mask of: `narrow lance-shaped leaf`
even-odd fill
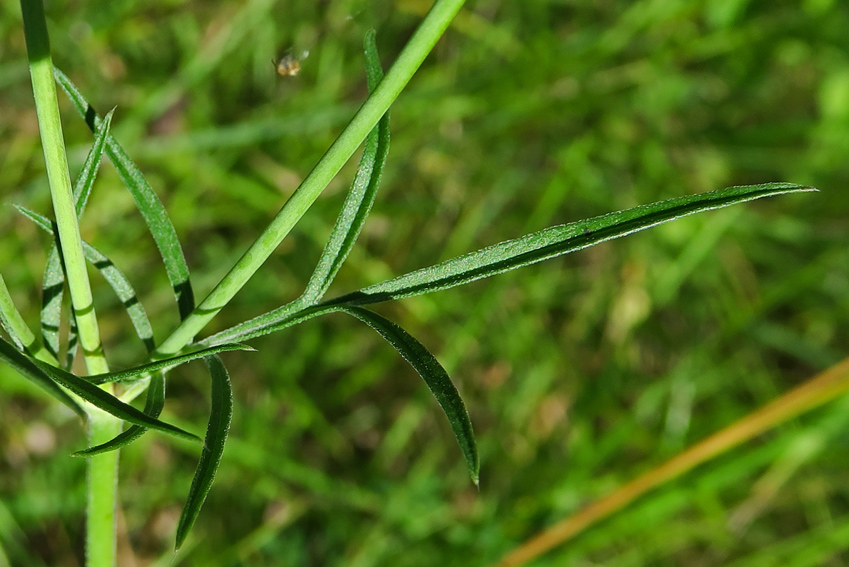
[[[216,354],[205,359],[211,375],[211,411],[203,449],[177,529],[175,549],[180,548],[192,527],[209,492],[222,456],[232,417],[233,405],[232,390],[229,376],[223,362]]]
[[[315,317],[340,310],[340,306],[322,304],[308,308],[293,301],[292,307],[285,315],[279,310],[263,315],[211,336],[197,343],[198,346],[209,346],[229,343],[237,341],[243,341],[265,335],[299,324]]]
[[[88,402],[110,414],[126,421],[160,431],[178,437],[192,440],[201,441],[198,437],[182,429],[146,415],[132,406],[126,404],[99,387],[73,374],[47,364],[36,362],[34,364],[53,380]]]
[[[251,346],[233,343],[218,345],[182,355],[160,360],[124,370],[85,377],[91,383],[99,385],[108,383],[135,380],[147,374],[151,374],[160,370],[169,369],[188,362],[213,355],[222,352],[239,350],[244,351],[255,351]]]
[[[565,254],[699,212],[720,208],[760,198],[794,192],[816,190],[802,185],[786,183],[770,183],[761,185],[734,187],[696,195],[675,198],[593,218],[553,227],[512,240],[505,241],[471,253],[373,285],[329,302],[362,305],[428,293],[450,288]]]
[[[189,279],[188,267],[174,228],[163,205],[140,171],[113,136],[109,133],[105,151],[115,167],[120,177],[132,195],[160,252],[168,277],[176,296],[181,319],[185,318],[194,308],[194,298]],[[77,112],[82,116],[93,131],[97,128],[101,121],[92,107],[66,75],[54,66],[54,73],[57,82],[69,97]]]
[[[132,323],[137,335],[144,344],[149,353],[155,348],[152,328],[145,311],[127,277],[116,267],[112,261],[95,248],[83,241],[83,251],[86,258],[102,275],[123,305]],[[14,207],[23,215],[45,231],[51,231],[51,224],[47,218],[19,205]]]
[[[54,357],[58,357],[60,328],[65,277],[57,237],[49,250],[42,282],[42,299],[41,322],[42,335],[47,348]],[[96,177],[111,124],[112,113],[111,110],[97,128],[94,142],[87,156],[73,189],[76,211],[79,219],[84,211]],[[68,359],[72,360],[76,344],[76,336],[74,332],[69,338]],[[47,229],[54,233],[53,229]],[[67,362],[66,367],[71,365]]]
[[[99,445],[73,453],[72,456],[89,457],[106,452],[119,449],[140,438],[149,428],[139,425],[133,425],[111,440]],[[151,375],[146,401],[143,413],[153,419],[158,418],[164,408],[165,398],[165,377],[163,373],[158,372]]]
[[[315,270],[305,290],[302,299],[308,305],[316,302],[323,297],[351,250],[373,205],[389,150],[389,116],[387,112],[369,134],[366,139],[362,156],[354,180]],[[374,30],[370,30],[365,36],[364,43],[368,88],[373,91],[384,75],[378,56]]]
[[[33,361],[19,351],[11,344],[0,338],[0,359],[6,362],[20,374],[34,383],[49,393],[84,419],[88,418],[85,412],[74,399],[70,396]]]
[[[464,404],[457,390],[444,369],[433,355],[417,340],[399,326],[375,313],[362,308],[344,306],[340,310],[353,316],[372,327],[407,360],[423,379],[435,397],[447,417],[467,463],[472,481],[477,485],[479,481],[479,458],[471,422]]]

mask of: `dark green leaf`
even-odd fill
[[[724,207],[759,198],[814,189],[800,185],[785,183],[771,183],[762,185],[734,187],[696,195],[675,198],[593,218],[553,227],[512,240],[505,241],[471,253],[370,286],[353,293],[331,300],[331,303],[362,305],[434,292],[464,284],[585,248],[599,243],[626,235],[695,213]]]
[[[229,343],[218,345],[194,352],[149,363],[125,370],[90,376],[85,378],[92,383],[98,385],[107,383],[134,380],[141,376],[165,369],[169,369],[188,362],[222,352],[239,350],[246,351],[254,351],[252,347],[246,345]]]
[[[312,304],[320,300],[326,292],[351,250],[362,228],[374,202],[389,150],[389,116],[387,112],[366,138],[364,149],[354,180],[315,270],[307,286],[302,298],[308,304]],[[364,44],[366,59],[366,67],[369,89],[373,90],[384,76],[377,52],[374,29],[366,34]]]
[[[148,352],[152,352],[155,347],[151,325],[144,309],[127,277],[115,266],[113,262],[95,248],[83,241],[83,250],[86,258],[101,274],[113,290],[123,305],[132,322],[137,335],[144,344]],[[44,230],[51,231],[51,225],[48,219],[24,207],[15,205],[16,209],[22,214]],[[42,314],[42,325],[44,334],[44,308]],[[59,269],[61,274],[61,262],[59,262]],[[56,289],[62,290],[60,284]],[[64,275],[62,275],[62,282],[64,282]],[[50,266],[50,257],[47,264]],[[58,304],[54,308],[59,309]],[[58,324],[54,329],[58,330]],[[45,275],[46,279],[48,271]]]
[[[189,271],[177,235],[164,207],[140,171],[113,136],[109,134],[107,138],[106,152],[116,169],[120,177],[131,193],[153,237],[162,257],[168,277],[175,293],[181,318],[185,318],[194,308],[194,300],[189,278]],[[86,121],[92,131],[96,130],[101,121],[96,112],[66,75],[54,66],[54,72],[57,82],[69,97],[76,110]]]
[[[444,369],[433,355],[417,340],[399,326],[375,313],[362,308],[344,306],[340,310],[353,316],[371,326],[407,360],[423,379],[445,413],[466,460],[472,480],[477,486],[479,479],[479,458],[471,422],[461,397]]]
[[[141,425],[178,437],[192,440],[201,441],[198,437],[177,427],[146,415],[95,385],[75,375],[58,368],[37,361],[33,363],[53,380],[88,402],[114,416],[134,424]]]
[[[320,305],[306,308],[298,302],[293,303],[240,324],[205,339],[196,344],[200,346],[210,346],[247,340],[272,333],[295,325],[318,316],[340,310],[340,306],[332,305]]]
[[[132,426],[108,442],[73,453],[72,456],[88,457],[120,448],[129,444],[142,436],[149,428],[139,425]],[[165,404],[165,377],[162,372],[151,375],[149,387],[147,389],[147,398],[143,413],[153,419],[158,418]]]
[[[84,419],[87,417],[82,407],[33,361],[19,351],[11,344],[0,338],[0,358],[7,363],[24,377],[30,380],[70,408]]]
[[[209,492],[222,456],[232,417],[233,405],[232,390],[228,373],[221,360],[216,354],[205,359],[211,375],[211,411],[203,449],[177,529],[175,549],[180,548],[192,527]]]

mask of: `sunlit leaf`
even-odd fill
[[[73,453],[72,456],[90,457],[102,453],[118,449],[127,445],[138,439],[148,431],[147,427],[135,424],[111,440],[99,445]],[[156,373],[151,376],[147,393],[147,397],[143,413],[152,418],[158,418],[165,405],[165,377],[163,373]]]
[[[369,134],[366,139],[362,156],[354,180],[314,272],[306,287],[302,300],[307,304],[313,304],[323,297],[351,250],[362,228],[374,202],[389,150],[389,116],[387,112]],[[366,34],[364,44],[369,89],[373,90],[384,76],[377,52],[374,29]]]
[[[86,258],[102,275],[123,305],[132,323],[137,335],[143,343],[148,352],[152,352],[155,347],[152,328],[146,313],[127,277],[116,267],[112,261],[95,248],[83,241],[83,251]],[[47,218],[24,207],[15,205],[18,211],[45,231],[51,231],[51,223]],[[61,273],[61,266],[56,267]],[[62,275],[62,282],[64,282],[64,275]],[[44,317],[41,322],[44,326]]]
[[[163,205],[138,168],[111,134],[107,136],[106,152],[116,169],[119,176],[132,195],[160,252],[168,277],[176,296],[181,319],[186,317],[194,308],[194,298],[189,279],[189,271],[175,230]],[[64,73],[54,66],[54,73],[57,82],[70,98],[73,106],[94,132],[102,120],[76,87]]]
[[[239,350],[244,351],[254,351],[252,347],[245,345],[232,343],[213,346],[197,351],[145,364],[125,370],[89,376],[85,379],[94,384],[98,384],[135,380],[142,376],[164,369],[169,369],[188,362],[222,352]]]
[[[232,417],[233,406],[232,391],[229,375],[221,360],[216,354],[205,358],[211,377],[211,411],[203,449],[177,529],[175,549],[180,548],[191,529],[209,492],[222,456]]]
[[[814,189],[800,185],[785,183],[771,183],[762,185],[733,187],[696,195],[675,198],[550,228],[515,239],[506,241],[365,288],[353,293],[331,300],[331,302],[362,305],[429,293],[461,285],[592,246],[605,241],[620,237],[689,215],[765,197]]]
[[[375,313],[359,307],[346,307],[340,309],[366,323],[375,330],[407,360],[425,382],[444,411],[465,458],[473,482],[477,485],[479,480],[479,458],[471,422],[464,404],[457,390],[444,369],[434,356],[417,340],[396,324]]]
[[[80,405],[38,366],[36,362],[17,350],[13,345],[0,338],[0,359],[6,362],[20,374],[34,383],[49,393],[84,419],[87,417],[85,412]]]
[[[58,368],[37,361],[33,363],[53,380],[86,401],[112,415],[126,421],[178,437],[198,441],[200,438],[182,429],[146,415],[95,385],[82,378]]]

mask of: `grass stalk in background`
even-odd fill
[[[173,355],[192,341],[197,334],[236,294],[271,254],[353,154],[407,84],[464,3],[464,0],[437,0],[383,79],[343,131],[281,209],[266,229],[254,242],[229,272],[190,315],[172,333],[157,349],[157,355],[164,356]]]
[[[82,246],[60,119],[48,36],[42,0],[21,0],[25,35],[36,108],[59,239],[80,342],[89,374],[101,374],[109,371],[102,347]],[[117,495],[118,451],[87,459],[87,497],[86,534],[87,564],[91,567],[103,567],[114,565],[116,560],[116,533],[115,514]],[[103,443],[121,433],[121,420],[93,407],[87,406],[89,444],[93,446]],[[111,385],[104,385],[104,389],[111,394],[113,389]]]
[[[645,473],[603,498],[597,501],[534,537],[512,551],[493,567],[516,567],[527,564],[553,548],[573,539],[590,527],[609,517],[648,492],[674,479],[717,456],[791,419],[831,401],[849,392],[849,358],[846,358],[775,400],[677,455],[663,464]]]

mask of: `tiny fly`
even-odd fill
[[[299,56],[289,53],[286,54],[276,60],[272,60],[272,62],[275,67],[277,73],[281,76],[295,76],[301,71],[301,62],[309,55],[309,51],[303,51]]]

